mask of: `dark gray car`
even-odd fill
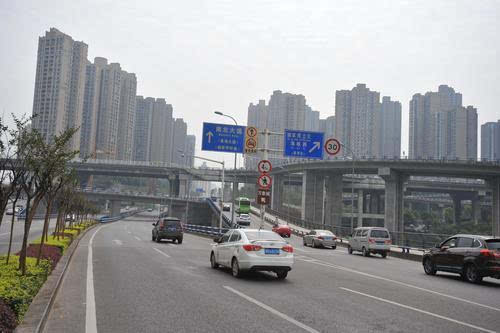
[[[153,223],[152,238],[153,241],[159,242],[163,239],[168,239],[174,242],[177,240],[178,244],[181,244],[183,240],[183,230],[181,222],[178,218],[172,217],[161,217],[157,222]]]

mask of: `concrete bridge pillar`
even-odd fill
[[[364,193],[363,189],[358,189],[357,212],[357,227],[361,227],[363,226],[363,222],[364,204]]]
[[[120,201],[115,200],[111,201],[111,212],[110,217],[116,217],[120,215],[121,211],[121,201]]]
[[[232,188],[234,192],[235,190],[234,198],[238,198],[239,196],[239,183],[237,182],[233,182],[232,184]]]
[[[178,196],[182,198],[183,198],[187,197],[188,193],[188,180],[184,179],[180,180],[179,181],[179,189]]]
[[[404,198],[403,193],[404,189],[403,187],[404,183],[409,177],[389,168],[380,168],[378,171],[379,176],[385,181],[385,214],[384,225],[388,230],[396,232],[404,232],[403,209],[403,204]]]
[[[479,195],[475,196],[471,199],[471,211],[472,219],[475,225],[477,225],[479,222],[481,218],[481,210],[480,199],[481,199]]]
[[[280,211],[282,207],[283,202],[284,188],[284,181],[283,176],[277,175],[273,177],[273,183],[271,191],[271,209],[278,211]]]
[[[450,194],[450,198],[451,197],[453,202],[454,218],[454,224],[456,225],[460,225],[461,221],[461,217],[462,207],[461,203],[463,198],[458,194]]]
[[[500,236],[500,177],[489,179],[486,183],[492,188],[492,236]]]
[[[343,179],[342,174],[329,174],[327,179],[326,188],[326,194],[325,217],[325,223],[331,226],[342,227],[343,203]]]
[[[310,171],[304,171],[303,175],[302,190],[302,203],[301,218],[308,221],[312,221],[318,223],[322,223],[323,211],[323,199],[325,180],[325,176],[317,174]]]
[[[180,185],[180,181],[178,176],[170,178],[169,177],[170,191],[170,196],[173,197],[178,197],[179,195]]]

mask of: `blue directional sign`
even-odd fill
[[[237,153],[243,153],[244,148],[245,126],[240,126],[223,124],[209,123],[203,123],[203,127],[202,150]]]
[[[287,157],[302,158],[319,159],[323,159],[323,151],[324,133],[320,132],[314,132],[295,130],[290,130],[286,129],[284,135],[284,156]]]

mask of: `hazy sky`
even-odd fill
[[[89,60],[99,55],[121,64],[123,69],[137,74],[139,95],[165,98],[174,106],[174,117],[182,117],[188,122],[188,133],[197,135],[197,149],[200,154],[202,121],[223,122],[227,120],[213,114],[214,109],[233,115],[242,125],[246,123],[248,103],[263,99],[267,101],[273,90],[304,94],[311,108],[320,111],[322,119],[333,114],[335,90],[350,89],[357,83],[366,83],[368,87],[401,102],[403,107],[402,149],[408,151],[408,105],[412,95],[417,92],[436,91],[439,84],[448,84],[463,94],[463,104],[478,107],[479,124],[500,119],[500,63],[500,1],[436,1],[330,1],[260,1],[189,1],[154,1],[0,0],[0,92],[0,112],[31,115],[38,39],[52,26],[89,45]],[[231,154],[207,154],[203,156],[231,158]]]

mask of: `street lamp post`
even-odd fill
[[[236,183],[233,179],[232,199],[231,217],[231,221],[234,225],[235,213],[235,194],[237,189],[236,188]],[[223,113],[219,111],[214,111],[214,113],[218,115],[227,117],[233,120],[236,126],[237,125],[238,125],[237,121],[231,116]],[[237,153],[235,153],[234,156],[234,171],[236,171],[237,163]],[[224,188],[221,190],[224,191]]]
[[[350,152],[352,161],[352,166],[351,185],[351,222],[350,220],[351,228],[351,232],[353,231],[354,221],[353,207],[354,205],[354,180],[355,164],[354,166],[355,160],[355,155],[352,149],[351,149],[343,143],[340,143],[342,147],[343,147]],[[360,207],[358,207],[358,215],[359,213]]]

